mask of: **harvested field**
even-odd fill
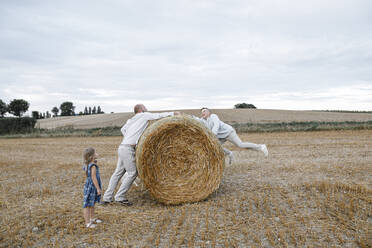
[[[351,113],[335,112],[313,111],[276,110],[264,109],[213,109],[212,111],[218,115],[220,119],[227,123],[233,124],[236,123],[270,123],[293,122],[334,122],[357,121],[361,122],[372,121],[372,113]],[[118,126],[122,126],[127,120],[133,116],[133,113],[115,113],[111,114],[88,115],[84,116],[62,117],[43,119],[37,121],[36,127],[45,129],[64,128],[85,129]],[[195,110],[178,110],[187,114],[199,115],[200,111],[193,109]]]
[[[94,146],[101,157],[99,161],[104,188],[116,166],[117,149],[122,137],[89,137],[22,139],[0,139],[0,247],[208,247],[371,247],[372,211],[372,130],[353,131],[291,132],[240,134],[242,140],[267,144],[271,155],[265,159],[261,153],[241,149],[228,145],[235,153],[235,163],[225,168],[220,189],[203,202],[174,206],[166,206],[154,201],[141,185],[132,187],[127,197],[135,203],[132,207],[125,207],[113,204],[108,206],[97,206],[96,213],[105,221],[92,231],[85,228],[82,213],[82,191],[85,178],[81,166],[81,154],[84,147]]]

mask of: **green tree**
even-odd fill
[[[235,104],[234,106],[236,109],[241,108],[249,108],[256,109],[256,108],[253,104],[241,103],[237,103],[239,104]]]
[[[59,111],[58,107],[52,107],[54,108],[50,111],[54,114],[54,117],[58,116]]]
[[[84,113],[84,115],[88,115],[88,111],[87,106],[85,106]]]
[[[0,116],[3,117],[4,117],[4,115],[7,111],[8,113],[8,108],[7,104],[0,99]]]
[[[39,112],[37,111],[32,111],[32,117],[36,119],[39,119]]]
[[[97,108],[97,114],[101,114],[102,113],[101,108],[99,105]]]
[[[92,114],[92,110],[90,106],[89,108],[88,113],[90,116]]]
[[[61,115],[62,116],[70,116],[74,115],[74,111],[75,107],[72,102],[64,102],[60,105]]]
[[[20,117],[27,111],[29,107],[29,103],[26,101],[22,99],[15,99],[9,103],[8,109],[9,113],[10,113],[16,116]]]
[[[92,110],[92,114],[96,114],[96,106],[94,106]]]

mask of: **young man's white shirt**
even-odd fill
[[[122,143],[120,144],[127,145],[135,145],[137,144],[140,137],[148,125],[148,121],[153,120],[159,119],[165,117],[174,115],[174,112],[151,113],[149,112],[142,112],[136,114],[126,122],[126,123],[121,129],[121,131],[124,137]]]
[[[216,114],[211,114],[207,119],[201,118],[200,118],[193,116],[193,118],[198,120],[200,121],[206,126],[215,134],[218,139],[224,139],[228,137],[234,130],[233,127],[221,121]]]

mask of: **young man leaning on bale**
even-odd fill
[[[137,176],[137,172],[135,156],[135,149],[140,137],[148,125],[149,121],[158,119],[169,116],[178,115],[181,113],[177,112],[171,112],[153,113],[147,112],[146,107],[142,104],[138,104],[134,106],[134,111],[135,115],[127,121],[121,129],[121,131],[124,137],[122,142],[119,146],[118,151],[118,159],[116,168],[110,179],[108,187],[104,194],[102,204],[105,205],[113,201],[113,193],[120,179],[123,177],[121,185],[115,196],[115,202],[128,206],[133,204],[127,200],[125,194],[130,188]]]
[[[216,114],[212,114],[208,108],[203,107],[201,110],[201,118],[193,116],[193,118],[201,122],[206,126],[216,135],[222,145],[226,140],[241,148],[250,149],[263,152],[265,156],[268,156],[268,150],[265,144],[258,144],[246,142],[242,142],[238,135],[233,127],[221,121]],[[223,148],[225,154],[229,156],[229,164],[231,164],[233,160],[233,152],[225,148]]]

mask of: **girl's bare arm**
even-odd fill
[[[101,188],[99,186],[98,181],[96,175],[96,166],[92,166],[91,168],[91,172],[93,184],[94,184],[97,190],[97,194],[100,195],[101,193]]]

